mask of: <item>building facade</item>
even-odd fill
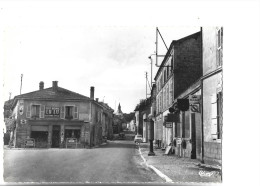
[[[109,127],[105,127],[106,125],[111,125],[110,118],[113,110],[106,107],[94,100],[94,87],[91,87],[91,98],[87,97],[68,90],[58,86],[58,81],[53,81],[52,87],[44,89],[44,83],[40,81],[39,90],[14,97],[14,101],[12,107],[12,117],[16,120],[16,125],[14,131],[14,136],[13,143],[14,147],[24,147],[26,139],[31,138],[35,140],[35,147],[44,148],[59,148],[66,147],[69,139],[74,139],[74,141],[78,147],[82,147],[99,145],[102,141],[103,136],[106,135]],[[104,113],[108,117],[103,117]]]
[[[203,28],[202,32],[203,40],[203,75],[201,83],[202,83],[202,90],[203,104],[202,102],[203,110],[203,123],[204,137],[203,141],[204,145],[204,161],[210,163],[214,163],[221,164],[222,156],[222,139],[223,117],[223,74],[222,70],[223,62],[223,27],[209,27],[207,28]]]
[[[169,49],[166,54],[162,63],[155,77],[156,87],[157,92],[156,99],[156,103],[155,140],[161,141],[163,149],[172,143],[177,132],[181,131],[178,123],[172,126],[166,125],[166,120],[169,113],[169,109],[183,92],[199,79],[202,75],[201,38],[201,32],[198,32],[178,40],[174,40],[171,44]]]

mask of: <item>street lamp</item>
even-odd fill
[[[150,150],[148,154],[148,156],[153,156],[156,154],[153,152],[153,148],[154,132],[154,121],[152,120],[152,116],[151,113],[148,117],[148,120],[147,118],[143,120],[145,121],[143,122],[149,122],[149,128],[150,126],[149,131],[149,136],[148,136],[150,143]]]

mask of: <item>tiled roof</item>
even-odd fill
[[[46,100],[44,99],[50,100],[48,99],[55,100],[89,100],[90,98],[74,92],[68,90],[60,87],[57,87],[57,89],[55,92],[52,87],[44,89],[24,94],[19,95],[14,98],[19,99],[41,99]]]

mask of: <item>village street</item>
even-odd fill
[[[142,159],[138,153],[138,148],[133,141],[121,140],[116,141],[108,141],[110,142],[97,148],[87,149],[18,149],[6,149],[4,152],[4,182],[85,182],[103,182],[101,183],[110,182],[165,182],[151,170],[147,169],[142,163]]]

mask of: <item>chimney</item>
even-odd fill
[[[99,100],[99,98],[96,98],[97,103]]]
[[[92,85],[90,88],[90,98],[94,100],[94,87]]]
[[[42,80],[39,84],[39,90],[43,90],[44,88],[44,82]]]
[[[58,81],[52,81],[52,90],[56,92],[58,87]]]

